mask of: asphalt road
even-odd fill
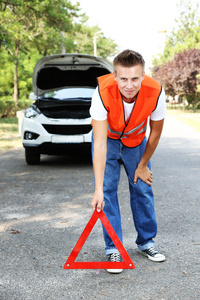
[[[158,234],[156,240],[156,247],[164,252],[167,259],[162,263],[155,263],[140,255],[137,251],[135,243],[136,235],[132,220],[129,204],[128,182],[122,165],[119,194],[124,234],[124,245],[135,265],[135,269],[128,269],[117,275],[110,274],[105,270],[65,270],[63,266],[92,214],[90,203],[93,191],[93,173],[90,154],[81,149],[66,157],[53,157],[43,156],[40,166],[29,166],[25,164],[23,148],[6,152],[0,155],[0,299],[5,300],[56,300],[71,299],[75,300],[86,299],[108,299],[167,300],[200,299],[200,224],[199,220],[200,212],[199,206],[200,190],[200,135],[195,133],[192,129],[168,116],[166,120],[163,135],[152,161],[152,169],[154,176],[154,185],[155,203],[158,225]],[[83,247],[76,261],[105,261],[104,244],[99,219]]]

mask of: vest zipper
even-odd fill
[[[122,102],[123,112],[124,118],[124,122],[125,126],[120,136],[120,140],[123,135],[127,125],[126,126],[125,115],[125,110],[123,100],[122,94],[120,92]]]
[[[128,121],[126,125],[125,116],[125,110],[122,96],[121,94],[123,108],[124,118],[125,127],[124,128],[120,137],[120,140],[123,135],[125,130],[128,125],[133,113],[133,111],[135,107],[138,96],[140,91],[137,93],[137,99],[136,97],[135,103],[130,116]]]

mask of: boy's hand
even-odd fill
[[[137,182],[138,177],[139,178],[150,186],[151,186],[153,182],[153,178],[152,174],[153,174],[149,169],[147,166],[141,167],[139,165],[135,172],[134,179],[134,184],[138,183]]]
[[[97,209],[97,212],[100,212],[102,208],[103,211],[103,209],[105,204],[103,200],[104,199],[103,192],[103,191],[96,192],[96,190],[93,197],[93,198],[91,202],[91,206],[94,212],[95,209]]]

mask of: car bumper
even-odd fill
[[[83,120],[75,120],[74,119],[70,120],[55,120],[46,118],[44,115],[39,115],[37,118],[31,119],[24,117],[22,125],[21,133],[22,143],[25,148],[30,147],[37,147],[41,153],[45,153],[55,151],[61,150],[67,147],[71,144],[77,145],[80,144],[90,144],[91,142],[92,131],[91,128],[91,117]],[[65,136],[65,132],[70,133]],[[27,138],[26,135],[28,136],[28,133],[30,138]],[[80,133],[81,134],[75,134],[73,133]],[[72,129],[76,127],[76,130]]]

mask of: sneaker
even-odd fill
[[[139,253],[147,257],[151,260],[157,262],[161,262],[165,260],[165,255],[156,250],[154,247],[151,247],[145,250],[139,250]]]
[[[120,254],[116,253],[111,253],[113,254],[109,254],[108,257],[108,261],[111,262],[121,262],[122,260],[122,258]],[[124,270],[122,269],[108,269],[106,270],[110,273],[117,273],[115,274],[120,273]]]

